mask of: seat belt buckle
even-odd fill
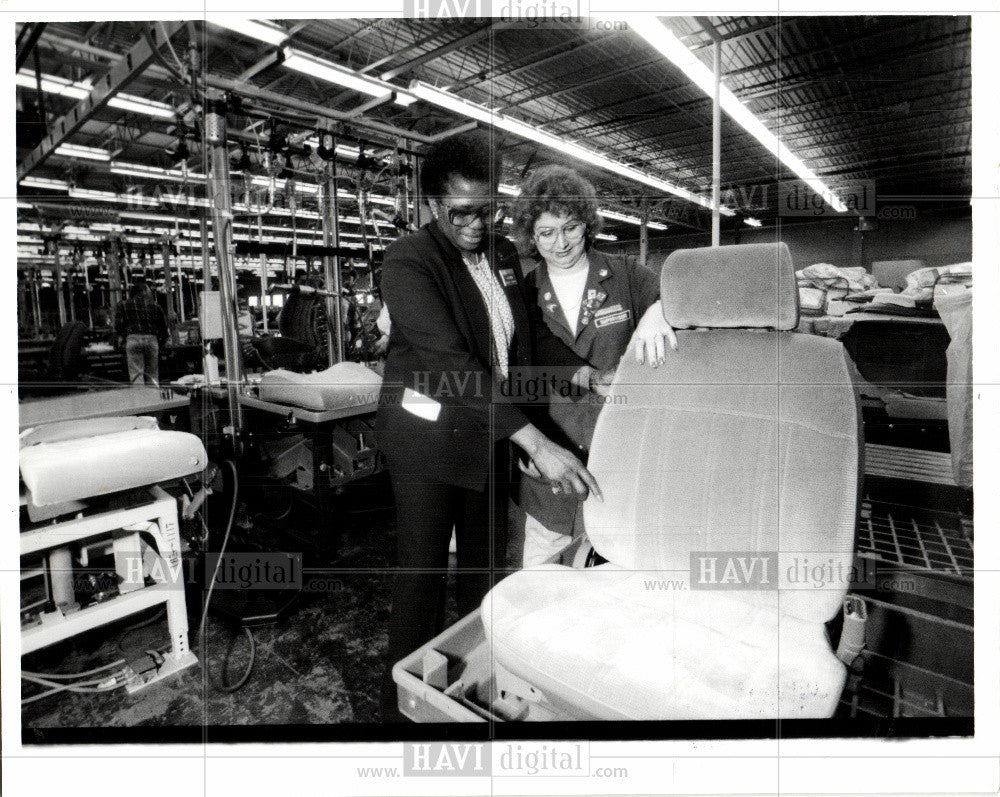
[[[843,602],[843,625],[836,653],[837,657],[850,668],[865,645],[865,630],[867,619],[867,606],[859,596],[853,595],[846,595]]]

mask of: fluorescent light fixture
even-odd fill
[[[165,170],[155,167],[138,164],[115,163],[111,165],[110,172],[117,175],[144,178],[153,180],[176,179]]]
[[[35,207],[30,203],[19,201],[17,203],[17,208],[21,210],[31,210]]]
[[[506,184],[501,183],[498,187],[498,193],[513,196],[519,196],[521,193],[521,189],[517,187]]]
[[[211,17],[206,19],[210,24],[230,30],[274,46],[278,46],[288,39],[289,35],[287,31],[272,23],[239,18],[217,17]]]
[[[793,153],[724,85],[720,85],[720,106],[726,113],[818,194],[837,212],[844,212],[848,209],[826,184]],[[710,97],[715,97],[715,80],[713,71],[706,65],[656,17],[648,14],[626,14],[615,17],[615,21],[625,20],[629,27],[681,70],[693,83]]]
[[[87,159],[106,162],[110,161],[110,153],[105,149],[65,143],[58,146],[55,150],[55,154],[66,157]]]
[[[313,195],[318,194],[319,186],[315,184],[302,182],[293,179],[294,185],[296,190],[302,193]],[[262,176],[253,176],[251,180],[252,185],[266,188],[270,186],[270,178]],[[287,181],[283,179],[275,179],[275,187],[281,190],[287,190]]]
[[[69,191],[69,185],[66,181],[39,177],[28,176],[19,182],[22,187],[44,189],[62,191]]]
[[[406,106],[415,102],[416,98],[400,88],[389,83],[364,76],[332,62],[292,48],[285,48],[283,65],[295,71],[362,93],[375,97],[381,97],[391,92],[395,93],[394,99],[397,104]]]
[[[160,118],[172,118],[176,115],[173,107],[167,104],[128,94],[117,94],[108,101],[108,106]],[[93,87],[89,81],[72,82],[54,75],[42,74],[41,79],[42,92],[58,94],[72,99],[81,100],[90,95]],[[16,76],[16,85],[30,89],[37,89],[35,73],[30,70],[20,70]]]
[[[758,219],[752,217],[748,217],[743,219],[743,223],[749,226],[754,227],[762,227],[762,222]]]
[[[609,210],[602,209],[598,209],[598,214],[606,218],[640,226],[642,222],[640,218]]]
[[[707,208],[711,208],[710,200],[678,186],[580,145],[566,140],[509,116],[494,112],[489,108],[476,104],[417,80],[410,83],[410,92],[419,98],[445,109],[510,132],[521,137],[535,142],[594,166],[625,178],[682,198]],[[726,215],[735,215],[735,211],[724,207],[720,211]]]
[[[125,211],[119,214],[121,218],[127,218],[157,221],[168,224],[178,223],[183,224],[199,224],[199,219],[187,219],[179,217],[129,211]]]
[[[126,94],[119,94],[108,100],[108,106],[116,108],[159,118],[173,119],[176,115],[175,109],[168,104],[144,98]]]
[[[617,241],[618,237],[614,235],[599,233],[594,237],[598,240],[609,241]]]
[[[598,214],[607,218],[639,226],[641,226],[642,222],[640,217],[625,214],[614,211],[602,209],[598,209]],[[662,231],[668,229],[667,225],[653,221],[648,221],[647,226],[649,229]]]
[[[74,99],[81,100],[88,96],[91,89],[89,85],[82,83],[75,83],[52,75],[42,74],[40,83],[43,92],[57,94]],[[30,70],[21,70],[16,75],[15,81],[18,86],[30,89],[38,89],[35,72]]]
[[[111,192],[81,188],[74,188],[69,191],[70,198],[91,200],[151,207],[158,206],[159,202],[156,198],[148,197],[138,194],[118,194]]]

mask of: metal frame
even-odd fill
[[[143,39],[133,46],[104,77],[100,79],[87,97],[50,127],[50,131],[42,141],[24,160],[18,167],[18,183],[28,176],[51,156],[56,148],[66,141],[115,96],[126,88],[156,59],[157,52]],[[184,23],[178,22],[162,22],[163,38],[158,40],[159,30],[155,27],[149,32],[154,44],[161,45],[179,31]]]
[[[20,534],[20,553],[22,557],[33,553],[65,551],[71,543],[119,530],[150,533],[156,543],[161,567],[157,585],[139,588],[102,603],[65,615],[60,610],[42,615],[42,624],[21,630],[21,651],[24,655],[162,603],[166,604],[171,650],[164,655],[165,662],[151,679],[131,685],[130,691],[136,691],[198,662],[189,648],[188,628],[177,514],[176,500],[157,485],[150,488],[152,502],[124,509],[114,510],[86,517],[78,516],[49,525],[22,530]]]

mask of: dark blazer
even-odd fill
[[[659,275],[644,267],[629,264],[621,258],[609,256],[591,249],[588,253],[589,269],[575,335],[570,329],[555,295],[544,264],[530,272],[526,280],[529,293],[535,295],[547,330],[554,334],[590,365],[601,371],[616,368],[626,349],[639,320],[651,304],[659,298]],[[554,402],[548,409],[556,428],[546,425],[543,429],[563,445],[586,451],[589,446],[601,404],[586,393],[576,402]]]
[[[494,394],[492,333],[486,307],[461,254],[433,222],[414,233],[397,240],[385,252],[381,290],[391,317],[391,331],[376,426],[380,445],[396,478],[424,479],[478,490],[485,489],[495,444],[534,420],[519,406]],[[508,240],[495,236],[487,238],[485,252],[511,307],[515,330],[508,361],[511,368],[534,363],[578,367],[584,362],[544,326],[535,295],[527,294],[516,250]]]
[[[602,371],[616,368],[627,347],[638,321],[659,295],[659,275],[638,265],[630,265],[620,258],[609,256],[591,249],[588,253],[589,269],[575,335],[570,329],[556,297],[544,263],[530,273],[526,279],[529,291],[535,294],[547,328],[593,367]],[[547,408],[547,417],[540,417],[537,424],[547,436],[586,459],[598,417],[603,406],[602,401],[591,393],[585,392],[580,396],[552,403]],[[525,476],[521,481],[518,502],[523,509],[553,531],[568,533],[572,530],[579,501],[575,496],[553,495],[549,484]]]

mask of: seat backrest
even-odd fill
[[[678,332],[679,346],[657,370],[623,357],[597,425],[588,466],[602,486],[605,502],[586,501],[585,522],[589,538],[600,555],[619,567],[657,571],[665,578],[682,579],[694,574],[689,588],[706,588],[702,573],[691,567],[714,554],[717,580],[743,556],[743,570],[717,588],[746,588],[747,562],[753,568],[752,554],[760,554],[756,576],[768,566],[766,588],[746,591],[747,601],[774,600],[773,588],[781,590],[781,611],[819,622],[834,616],[849,585],[858,487],[859,431],[857,400],[843,347],[835,340],[791,332],[797,324],[797,293],[790,255],[784,243],[679,251],[668,256],[660,278],[665,318],[676,328],[698,327]],[[756,587],[766,587],[757,577],[748,579]]]

